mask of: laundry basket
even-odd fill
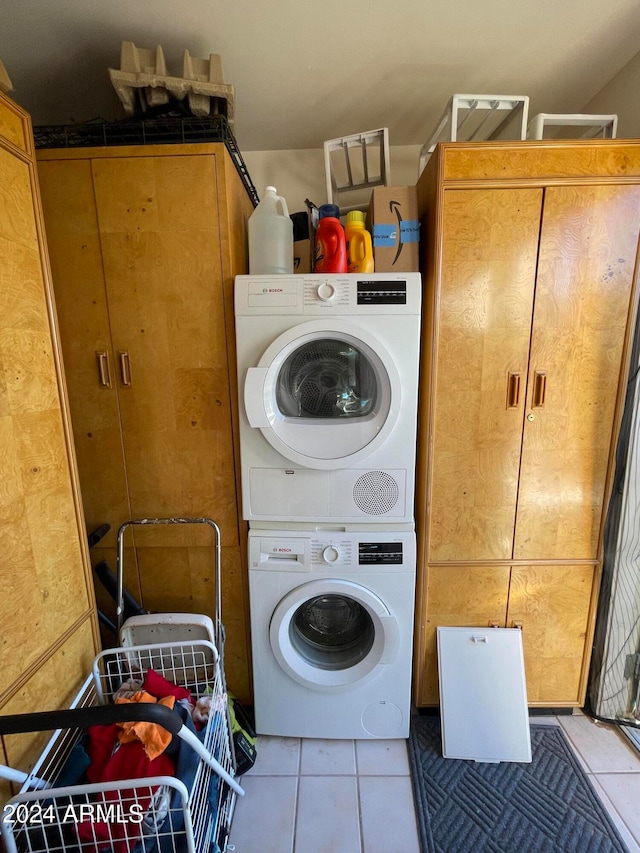
[[[236,799],[243,791],[235,779],[235,763],[222,658],[224,636],[218,594],[214,630],[216,642],[200,638],[200,621],[170,621],[169,642],[131,644],[131,634],[123,630],[130,644],[103,651],[94,660],[92,671],[69,710],[0,717],[0,735],[39,731],[55,732],[29,775],[0,767],[0,776],[23,782],[22,790],[4,806],[0,830],[8,853],[68,851],[128,853],[225,853]],[[146,745],[114,736],[131,725],[153,723],[159,728],[141,730],[153,740],[171,741],[152,761],[146,754]],[[220,587],[219,530],[209,519],[154,519],[128,523],[209,523],[215,530],[215,564],[217,591]],[[140,688],[158,699],[158,703],[131,701],[116,705],[115,698],[125,685],[135,695]],[[201,731],[196,731],[189,700],[205,713]],[[176,702],[174,710],[159,703],[169,694]],[[159,614],[160,634],[166,636],[167,617]],[[145,631],[153,629],[153,618],[144,624]],[[133,759],[131,775],[126,761]],[[97,764],[103,771],[96,780]]]

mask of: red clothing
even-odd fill
[[[92,762],[86,773],[90,782],[100,782],[174,775],[174,764],[171,758],[164,753],[152,760],[146,757],[143,744],[137,740],[123,744],[113,753],[113,746],[118,737],[118,727],[114,724],[94,726],[88,729],[89,740],[87,750]],[[105,792],[105,805],[122,803],[121,814],[126,821],[112,823],[85,821],[77,824],[78,839],[85,845],[95,841],[95,851],[112,850],[116,853],[129,853],[141,836],[140,816],[147,812],[153,790],[149,791],[147,796],[141,797],[139,789],[133,789]],[[130,807],[135,802],[141,809],[131,812]],[[90,847],[83,846],[83,850],[90,850]]]

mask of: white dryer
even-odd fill
[[[413,509],[420,327],[421,281],[419,273],[395,274],[382,273],[363,275],[237,276],[235,288],[236,335],[240,404],[240,433],[243,515],[247,521],[280,527],[296,523],[346,523],[373,522],[413,524]]]
[[[318,738],[407,738],[409,730],[415,574],[415,535],[412,531],[347,533],[251,530],[249,536],[249,567],[255,714],[257,730],[260,734]]]

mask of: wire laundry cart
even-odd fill
[[[60,851],[133,853],[225,853],[236,799],[243,791],[235,779],[236,766],[229,717],[222,653],[224,634],[220,610],[220,540],[218,527],[210,519],[146,519],[124,524],[118,539],[129,524],[207,523],[215,532],[216,613],[214,630],[216,642],[202,638],[198,618],[191,625],[188,614],[158,615],[159,633],[165,637],[167,621],[170,627],[169,642],[134,643],[125,623],[119,635],[129,643],[100,653],[95,659],[91,673],[69,710],[0,717],[0,734],[55,730],[30,775],[0,768],[0,775],[23,783],[21,792],[4,805],[0,829],[8,852],[56,853]],[[108,774],[106,780],[86,782],[85,729],[90,726],[112,726],[116,724],[154,723],[173,736],[159,775],[147,765],[143,774]],[[206,701],[208,716],[202,730],[196,733],[190,710],[177,702],[174,710],[160,704],[140,703],[113,704],[114,695],[124,685],[135,691],[137,684],[152,693],[154,686],[168,683]],[[153,633],[153,617],[145,617],[144,631]],[[127,743],[111,754],[116,764]],[[118,565],[119,589],[122,593],[122,560]]]

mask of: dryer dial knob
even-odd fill
[[[322,554],[323,560],[328,563],[334,563],[340,558],[340,553],[338,549],[334,546],[328,546],[323,549]]]
[[[323,282],[318,286],[317,291],[318,298],[323,301],[327,302],[333,299],[336,292],[335,287],[327,282]]]

